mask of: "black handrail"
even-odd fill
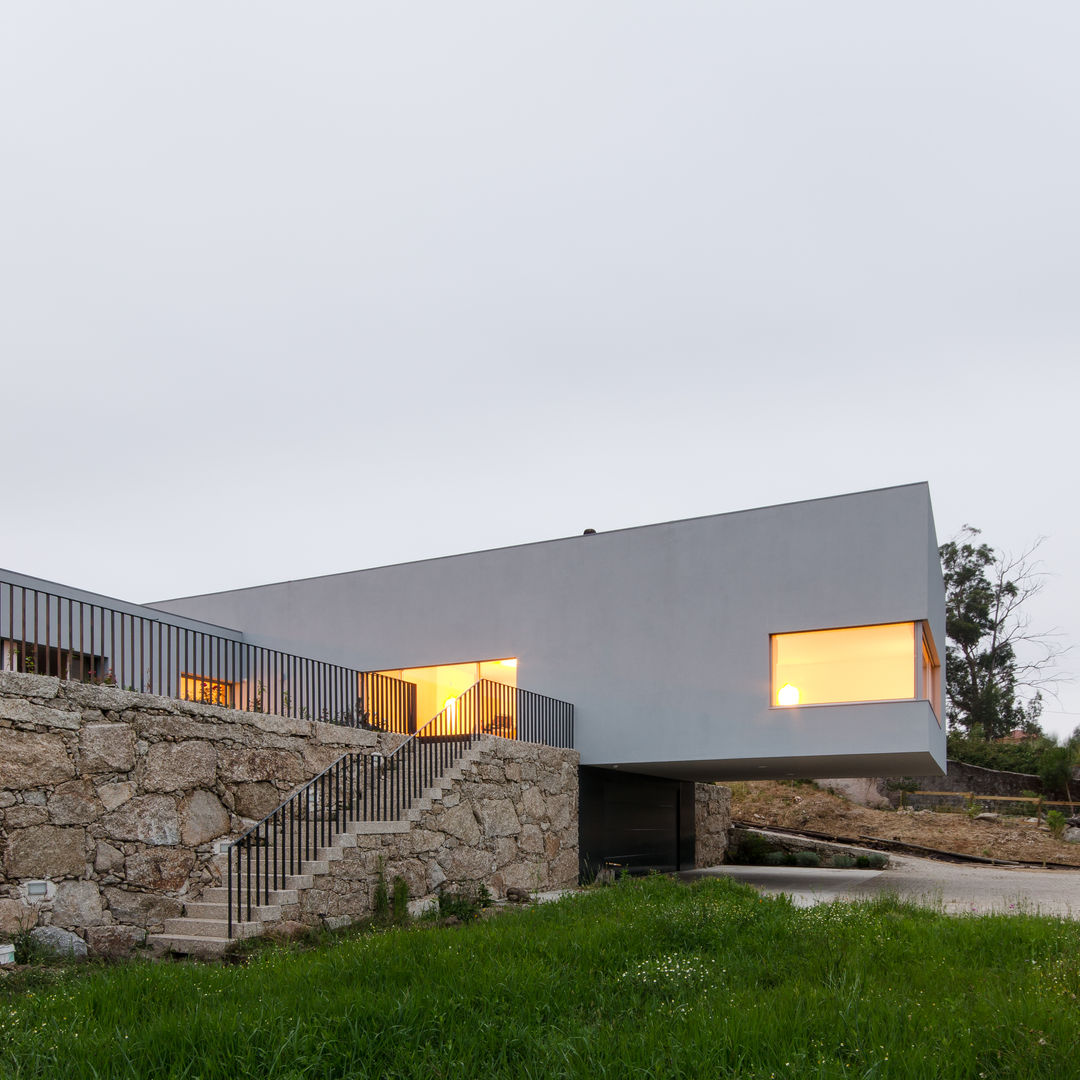
[[[181,617],[138,614],[0,579],[0,669],[71,679],[230,708],[410,734],[416,725],[416,685],[390,676],[299,656],[247,642],[236,632],[213,633],[203,624]]]
[[[234,921],[251,921],[253,907],[270,903],[270,893],[284,887],[288,876],[301,874],[304,860],[315,860],[352,821],[396,821],[484,735],[523,739],[558,747],[573,747],[573,704],[483,679],[450,703],[436,716],[387,755],[356,750],[343,755],[230,845],[227,854],[228,937],[232,938]]]

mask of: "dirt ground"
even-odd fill
[[[1080,845],[1052,839],[1045,825],[1023,818],[1003,815],[995,821],[975,821],[962,812],[872,810],[853,803],[806,782],[778,782],[760,781],[732,783],[732,818],[754,825],[795,828],[851,838],[870,837],[895,840],[941,850],[1005,860],[1066,863],[1080,867]]]

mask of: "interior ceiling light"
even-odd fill
[[[798,688],[789,683],[785,683],[777,692],[777,701],[779,706],[793,706],[799,704],[800,696],[800,692]]]

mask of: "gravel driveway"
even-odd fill
[[[678,876],[688,880],[704,876],[726,876],[749,883],[769,895],[788,893],[799,907],[841,899],[861,899],[887,893],[949,913],[1034,913],[1080,919],[1080,871],[1015,869],[950,863],[890,854],[888,867],[882,870],[843,870],[816,868],[729,865],[684,872]]]

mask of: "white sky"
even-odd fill
[[[134,600],[193,593],[928,479],[942,540],[970,521],[994,547],[1020,549],[1042,534],[1049,581],[1031,616],[1080,641],[1080,517],[1074,476],[1080,330],[1080,141],[1080,6],[1070,2],[837,3],[619,2],[65,3],[11,0],[0,11],[0,426],[5,481],[0,510],[0,566]],[[1080,686],[1069,685],[1043,718],[1054,732],[1080,724]]]

